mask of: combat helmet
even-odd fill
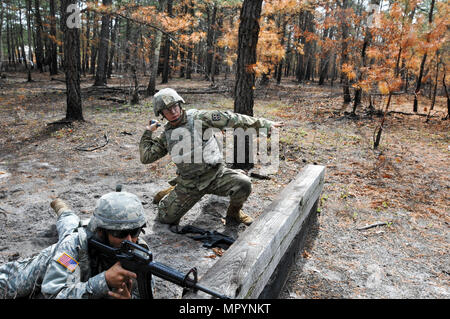
[[[156,117],[158,117],[162,112],[162,110],[170,107],[174,104],[180,102],[185,103],[184,99],[173,89],[171,88],[164,88],[155,94],[153,98],[153,109]]]
[[[99,228],[110,230],[126,230],[144,227],[146,223],[145,213],[141,202],[136,195],[126,192],[111,192],[102,196],[98,201],[94,213],[87,226],[90,231],[94,232]]]

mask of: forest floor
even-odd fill
[[[373,150],[373,134],[382,116],[367,112],[367,100],[357,111],[357,116],[350,116],[351,105],[342,104],[342,91],[338,85],[332,87],[297,83],[291,79],[284,79],[280,86],[272,83],[255,89],[255,116],[286,122],[280,133],[280,171],[269,180],[253,179],[253,191],[244,207],[245,211],[256,218],[262,211],[305,165],[313,163],[326,166],[325,183],[319,206],[317,223],[311,231],[306,247],[294,265],[280,297],[284,299],[321,298],[450,298],[449,217],[450,187],[450,121],[441,119],[446,115],[445,100],[439,97],[428,124],[423,115],[388,114],[379,149]],[[27,83],[25,73],[6,73],[0,84],[0,263],[30,256],[56,241],[55,216],[48,203],[57,196],[68,202],[82,219],[89,218],[99,197],[115,188],[117,183],[142,198],[149,220],[144,237],[158,260],[184,272],[197,265],[200,277],[220,256],[222,251],[204,248],[197,242],[183,235],[174,234],[154,220],[156,205],[152,203],[152,196],[158,191],[169,186],[166,182],[175,175],[175,167],[168,157],[149,165],[142,165],[139,160],[138,145],[145,126],[153,114],[148,105],[152,99],[143,97],[138,105],[117,102],[128,97],[121,93],[95,94],[91,91],[83,96],[84,122],[67,125],[49,124],[64,118],[66,105],[62,73],[52,82],[47,74],[33,73],[34,82]],[[246,226],[223,224],[228,200],[207,194],[182,220],[182,224],[191,224],[211,230],[215,229],[237,237]],[[220,79],[220,89],[229,88],[229,92],[210,94],[182,94],[188,108],[233,110],[233,99],[230,92],[233,79]],[[193,80],[173,79],[166,85],[157,84],[157,89],[171,87],[181,91],[207,90],[210,84],[199,77]],[[412,96],[394,96],[391,111],[412,113]],[[158,280],[158,292],[160,298],[178,298],[181,290],[173,285]],[[108,86],[129,86],[129,80],[113,76]],[[424,115],[431,101],[424,97],[419,100],[419,113]],[[82,76],[82,88],[89,89],[94,79]],[[380,110],[385,100],[379,97],[374,105]],[[363,230],[359,228],[376,223],[385,224]],[[143,77],[139,82],[144,86],[147,81]]]

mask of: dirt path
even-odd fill
[[[271,201],[277,192],[290,182],[306,163],[315,163],[327,166],[325,187],[322,195],[318,223],[311,233],[309,244],[292,271],[281,298],[449,298],[449,172],[449,123],[435,118],[425,125],[423,117],[394,115],[389,118],[379,151],[372,150],[372,135],[379,118],[366,116],[361,110],[359,119],[351,118],[344,113],[347,109],[341,105],[338,88],[323,88],[286,81],[283,85],[257,89],[255,115],[287,122],[280,135],[280,172],[269,180],[253,179],[253,191],[244,209],[256,218]],[[88,121],[67,126],[45,125],[65,116],[64,84],[36,74],[36,82],[28,83],[19,75],[10,74],[2,83],[0,101],[0,263],[32,255],[55,241],[54,215],[49,206],[51,200],[57,196],[68,202],[83,219],[89,217],[99,197],[121,183],[124,189],[137,194],[143,201],[149,220],[144,237],[149,244],[157,260],[185,272],[196,265],[201,276],[220,256],[185,236],[171,233],[166,226],[154,221],[156,209],[151,197],[159,190],[168,186],[167,181],[175,175],[175,166],[166,158],[148,166],[139,163],[138,142],[151,112],[144,99],[138,106],[119,104],[89,96],[84,99],[84,117]],[[246,226],[225,226],[223,220],[229,199],[206,195],[181,222],[238,236]],[[226,94],[184,95],[188,107],[233,109],[232,98]],[[182,289],[159,280],[159,295],[163,298],[178,298]],[[174,80],[169,86],[176,88],[207,88],[206,82]],[[102,145],[106,134],[108,145],[91,152],[78,151],[77,147]],[[408,104],[399,97],[395,110],[408,111]],[[363,230],[357,228],[383,221],[385,225]],[[119,85],[121,80],[115,78],[112,83]],[[86,79],[82,84],[87,87],[90,82]]]

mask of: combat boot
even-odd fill
[[[63,201],[62,200],[58,198],[58,199],[52,201],[50,205],[51,207],[56,213],[58,217],[65,211],[70,210],[69,206]]]
[[[247,226],[251,225],[253,221],[253,218],[246,214],[241,210],[242,206],[242,205],[237,206],[231,205],[228,207],[227,214],[226,218],[230,218],[238,222],[238,223],[242,223],[246,225]]]
[[[175,187],[176,186],[170,186],[170,187],[166,189],[159,192],[154,196],[153,201],[154,204],[158,204],[161,200],[161,199],[172,191]]]

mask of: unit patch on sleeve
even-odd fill
[[[221,119],[221,115],[218,113],[213,113],[212,116],[212,121],[220,121]]]
[[[78,262],[69,255],[67,253],[63,253],[57,260],[57,262],[72,272],[75,270],[78,265]]]

